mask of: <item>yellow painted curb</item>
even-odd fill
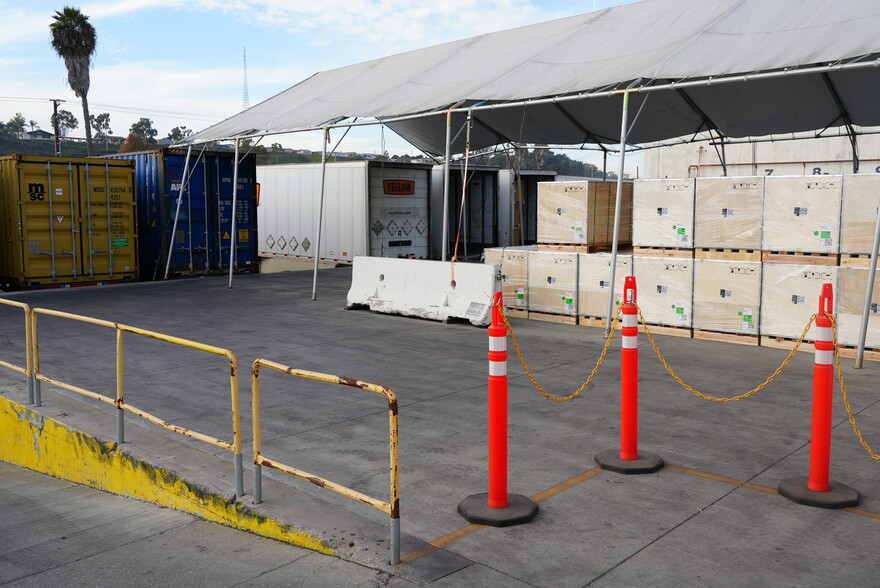
[[[7,398],[0,396],[0,460],[53,476],[113,493],[136,498],[192,514],[207,520],[331,555],[337,555],[326,542],[311,535],[255,513],[240,503],[229,503],[223,496],[206,490],[181,478],[168,470],[157,468],[118,449],[115,443],[105,443],[81,432],[69,428],[62,423],[43,416]]]

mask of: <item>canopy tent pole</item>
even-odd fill
[[[870,310],[871,302],[875,280],[875,274],[877,266],[878,248],[880,248],[880,209],[878,209],[877,220],[875,226],[874,238],[866,290],[864,306],[861,322],[858,348],[854,367],[858,368],[862,368]]]
[[[452,118],[452,109],[447,111],[445,144],[444,174],[443,191],[443,203],[441,261],[447,261],[448,235],[448,223],[450,179],[451,138]]]
[[[233,274],[236,246],[236,222],[238,182],[239,160],[239,139],[235,138],[235,142],[232,195],[231,225],[230,234],[230,248],[229,267],[228,288],[232,288],[233,284]]]
[[[180,191],[178,197],[175,215],[172,229],[169,241],[169,248],[165,271],[163,279],[167,280],[169,275],[175,237],[183,195],[186,187],[188,166],[192,148],[191,144],[187,149],[182,176]]]
[[[623,102],[621,124],[620,151],[620,159],[617,180],[614,225],[611,258],[611,270],[605,334],[606,338],[611,332],[614,305],[616,270],[616,266],[618,247],[619,228],[621,213],[624,168],[625,160],[629,102],[629,95],[632,90],[628,88],[623,91]]]
[[[325,188],[326,163],[327,159],[327,146],[330,139],[329,128],[325,127],[323,130],[324,135],[322,143],[321,178],[321,183],[319,205],[317,235],[317,241],[315,245],[315,257],[313,273],[313,281],[312,300],[317,300],[317,279],[320,257],[320,247],[322,227],[323,211]]]

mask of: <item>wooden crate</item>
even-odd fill
[[[536,251],[529,251],[528,256],[528,290],[530,319],[533,313],[542,313],[573,316],[577,316],[578,292],[578,253],[560,253]]]
[[[634,256],[653,257],[660,257],[674,259],[694,259],[694,249],[671,248],[665,247],[656,247],[636,246],[632,251]]]
[[[604,253],[579,255],[578,286],[579,293],[578,314],[582,316],[598,318],[606,316],[609,292],[611,268],[611,255]],[[621,301],[625,277],[632,275],[632,255],[618,255],[615,274],[615,301]]]
[[[675,180],[653,179],[651,180],[636,180],[634,184],[633,201],[633,245],[645,247],[680,248],[693,248],[695,180],[691,179]]]
[[[836,255],[840,250],[840,212],[842,188],[842,176],[768,176],[765,181],[762,250],[776,252],[815,252]]]
[[[761,296],[761,263],[744,261],[695,260],[694,273],[694,308],[693,327],[702,331],[714,331],[752,336],[758,336]]]
[[[771,338],[778,337],[795,339],[800,336],[811,315],[817,312],[822,285],[829,282],[837,289],[839,267],[792,264],[781,264],[771,263],[763,265],[760,323],[760,330],[763,346],[765,337]],[[812,340],[815,326],[808,335],[808,339]]]
[[[762,221],[764,177],[721,178],[697,178],[696,183],[694,244],[696,248],[750,250],[760,250],[762,241]]]
[[[670,259],[633,256],[633,268],[637,284],[637,300],[646,321],[650,324],[665,325],[690,329],[692,325],[693,291],[693,279],[694,259]]]
[[[484,262],[488,264],[495,264],[501,267],[501,284],[505,308],[527,310],[528,306],[528,252],[536,249],[532,246],[519,247],[493,248],[484,250]]]
[[[880,200],[880,175],[874,174],[865,174],[861,175],[846,175],[843,179],[843,192],[842,203],[840,252],[854,254],[870,254],[873,246],[873,239]]]
[[[703,248],[694,248],[694,259],[728,261],[754,261],[758,262],[762,261],[762,251],[760,250],[727,248],[723,249]]]
[[[839,264],[842,267],[857,267],[866,268],[870,267],[871,255],[866,253],[864,254],[841,254]]]
[[[537,239],[538,243],[593,245],[611,244],[613,239],[616,192],[616,183],[600,180],[538,183],[538,202]],[[632,204],[633,186],[631,182],[624,182],[623,189],[618,243],[627,243],[631,241],[632,225]]]
[[[869,272],[867,268],[844,267],[839,270],[839,287],[836,293],[837,301],[838,341],[841,345],[857,347],[858,346]],[[869,316],[865,347],[870,348],[880,348],[880,271],[876,271],[869,310]]]
[[[785,251],[763,251],[761,255],[761,261],[765,263],[779,263],[792,264],[813,265],[836,266],[840,265],[840,256],[836,254],[817,253],[815,252],[806,253]]]

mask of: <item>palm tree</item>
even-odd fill
[[[51,36],[51,46],[59,56],[63,59],[68,72],[68,83],[70,87],[82,102],[84,121],[90,121],[87,95],[90,84],[89,70],[91,65],[91,58],[95,51],[96,43],[96,32],[86,16],[79,9],[71,7],[64,7],[63,11],[57,11],[53,16],[54,21],[49,25]],[[92,156],[92,144],[91,125],[85,124],[87,147],[87,155]]]

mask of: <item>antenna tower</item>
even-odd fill
[[[249,108],[248,82],[247,77],[246,47],[243,47],[243,110]]]

